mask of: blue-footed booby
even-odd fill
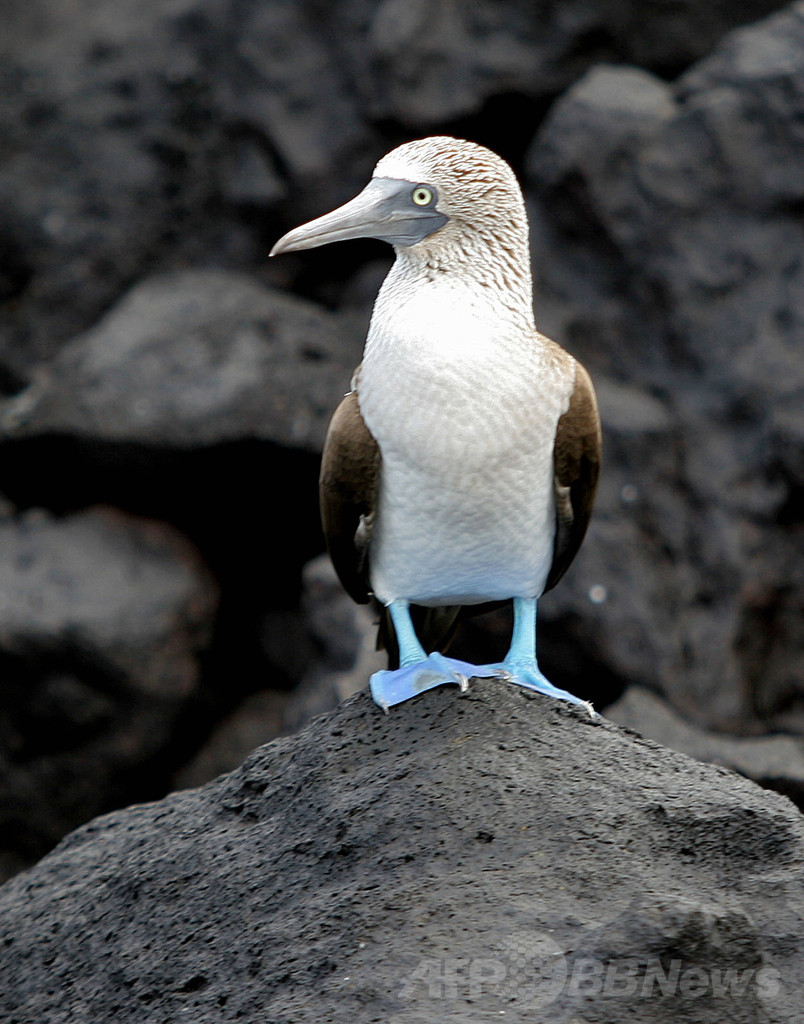
[[[380,632],[399,667],[376,672],[369,682],[374,701],[385,709],[435,686],[455,682],[464,690],[470,678],[497,676],[557,698],[585,705],[579,698],[550,684],[539,669],[536,656],[536,601],[560,579],[578,550],[589,522],[600,463],[601,434],[594,390],[587,372],[568,352],[538,332],[534,322],[527,214],[518,181],[507,163],[483,146],[449,137],[431,137],[399,146],[380,160],[366,189],[345,205],[282,236],[270,255],[361,237],[379,238],[393,245],[396,259],[377,296],[361,363],[330,424],[323,453],[320,486],[322,521],[331,557],[345,590],[360,603],[375,597],[385,610]],[[462,608],[513,599],[514,625],[510,649],[502,663],[475,666],[440,653]]]

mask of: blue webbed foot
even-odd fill
[[[426,691],[442,685],[458,685],[463,692],[468,688],[468,679],[477,673],[474,666],[468,663],[447,657],[436,652],[421,660],[394,670],[383,670],[375,672],[370,678],[370,690],[375,703],[386,711],[391,707]]]
[[[584,707],[593,718],[597,716],[591,704],[553,685],[543,674],[539,668],[536,657],[536,599],[531,599],[516,597],[514,601],[514,627],[511,646],[503,662],[498,665],[483,666],[483,670],[478,669],[476,675],[490,674],[551,697],[569,702]]]
[[[536,599],[514,598],[514,631],[510,650],[502,663],[479,666],[446,656],[437,652],[426,654],[415,634],[410,616],[408,602],[403,600],[392,601],[388,606],[399,644],[400,664],[398,669],[377,671],[370,678],[371,694],[376,704],[386,711],[393,706],[441,685],[458,685],[463,692],[468,688],[468,679],[494,677],[506,680],[551,697],[583,706],[594,718],[595,714],[591,704],[551,684],[539,670],[535,654],[535,629]]]
[[[486,666],[485,668],[494,669],[494,676],[554,698],[567,701],[585,708],[592,717],[596,717],[596,713],[590,703],[562,689],[555,686],[543,675],[535,659],[513,660],[508,659],[496,666]],[[488,673],[477,671],[478,675]]]

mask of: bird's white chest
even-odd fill
[[[363,358],[358,392],[362,414],[382,453],[378,510],[369,554],[372,588],[384,603],[399,598],[427,604],[469,603],[514,596],[536,596],[542,591],[551,560],[554,531],[553,448],[557,420],[567,408],[572,382],[528,327],[496,313],[488,302],[467,290],[432,287],[402,302],[380,293]]]

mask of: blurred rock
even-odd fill
[[[387,666],[386,653],[376,650],[377,614],[371,605],[358,605],[343,591],[328,555],[324,554],[308,563],[303,572],[302,607],[310,634],[312,657],[303,674],[299,685],[290,696],[284,712],[285,731],[295,731],[315,716],[335,708],[340,702],[367,686],[372,673]]]
[[[31,387],[0,404],[0,426],[5,440],[62,434],[101,442],[145,444],[161,448],[199,448],[234,440],[259,439],[302,450],[319,452],[339,387],[345,391],[360,355],[361,339],[356,337],[351,354],[342,321],[306,301],[274,291],[243,275],[217,270],[195,270],[152,278],[136,286],[97,326],[68,343],[50,363],[41,366]]]
[[[68,3],[12,0],[5,5],[0,52],[0,233],[3,371],[0,385],[10,389],[67,339],[90,326],[131,284],[157,268],[208,263],[251,269],[266,258],[265,218],[290,226],[342,201],[364,180],[375,160],[405,135],[427,134],[458,119],[479,118],[509,156],[524,151],[545,104],[597,60],[632,61],[671,75],[706,53],[727,30],[780,7],[778,0],[644,5],[631,0],[532,2],[516,0],[429,4],[418,0],[355,0],[326,6],[314,0],[191,0],[167,5],[159,0],[74,0]],[[340,262],[322,257],[333,270]]]
[[[699,763],[569,707],[497,680],[482,680],[461,698],[453,686],[431,691],[384,714],[361,692],[299,733],[257,750],[240,769],[204,787],[104,817],[75,832],[35,868],[0,888],[0,1017],[9,1024],[54,1024],[72,1019],[128,1022],[192,1019],[200,1024],[248,1020],[391,1021],[408,1024],[435,1019],[470,1024],[497,1018],[551,1024],[610,1021],[646,1024],[763,1024],[795,1021],[804,994],[802,865],[804,826],[791,802],[721,768]]]
[[[365,110],[375,117],[393,120],[410,127],[436,124],[477,113],[489,98],[506,94],[538,98],[560,92],[593,60],[631,61],[662,72],[675,72],[707,53],[728,29],[778,9],[778,3],[755,2],[737,11],[725,3],[703,7],[688,0],[677,4],[642,7],[617,0],[591,5],[571,0],[560,5],[522,0],[500,3],[429,3],[425,0],[383,0],[376,5],[355,0],[338,5],[338,22],[349,24],[352,32],[344,38]]]
[[[718,764],[736,771],[766,788],[775,790],[791,798],[800,808],[804,807],[804,742],[791,736],[739,737],[699,730],[673,711],[669,704],[642,687],[635,686],[627,689],[621,699],[606,709],[606,718],[621,725],[637,731],[647,738],[702,761]]]
[[[335,57],[324,38],[312,33],[304,7],[296,2],[235,4],[226,0],[201,0],[167,7],[158,0],[109,0],[101,5],[82,3],[68,13],[41,2],[10,20],[0,81],[0,116],[5,142],[0,174],[0,247],[18,254],[6,276],[5,292],[11,300],[3,333],[6,364],[24,376],[32,363],[52,355],[62,341],[88,326],[135,280],[160,266],[183,262],[252,265],[268,254],[252,211],[254,204],[270,207],[285,193],[284,177],[325,179],[338,156],[365,136]]]
[[[223,772],[238,767],[256,747],[284,734],[296,732],[313,718],[333,709],[346,698],[367,687],[371,672],[386,666],[386,654],[376,650],[376,616],[369,606],[355,604],[341,588],[328,555],[322,555],[305,565],[302,577],[301,612],[273,612],[266,616],[265,644],[271,664],[282,666],[289,679],[301,680],[290,691],[262,690],[248,696],[216,726],[199,751],[173,780],[178,789],[204,784]]]
[[[283,709],[287,701],[285,695],[274,690],[264,690],[250,695],[229,714],[221,720],[198,752],[184,765],[172,780],[171,789],[185,789],[203,785],[220,775],[239,766],[255,748],[283,734]]]
[[[146,797],[154,784],[147,763],[163,755],[173,739],[178,716],[196,696],[200,674],[199,657],[209,643],[217,599],[215,586],[191,544],[167,526],[122,515],[110,509],[93,509],[61,520],[36,510],[0,523],[0,867],[2,877],[36,860],[71,828],[121,801]]]
[[[318,455],[331,411],[348,386],[363,340],[349,322],[303,300],[281,294],[244,275],[217,270],[197,270],[158,276],[136,286],[96,327],[68,343],[24,391],[0,404],[0,471],[10,498],[21,507],[36,505],[66,511],[103,501],[150,518],[169,521],[195,543],[220,585],[221,605],[209,678],[217,708],[226,712],[270,679],[289,688],[299,683],[309,656],[310,640],[297,608],[301,566],[323,547],[317,504]],[[231,659],[237,659],[238,672],[232,680]]]
[[[592,70],[555,105],[527,160],[540,200],[534,207],[539,291],[545,296],[546,328],[588,364],[599,385],[606,447],[601,499],[586,544],[565,582],[543,603],[545,617],[558,630],[565,624],[624,682],[652,681],[685,718],[706,726],[763,731],[804,726],[804,633],[792,625],[804,615],[804,545],[802,492],[804,279],[800,242],[800,209],[804,195],[799,114],[804,105],[804,6],[795,3],[786,12],[735,33],[671,87],[636,69],[601,67]]]

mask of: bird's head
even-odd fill
[[[391,243],[398,252],[446,269],[453,260],[463,261],[471,254],[490,249],[507,254],[511,258],[528,263],[527,219],[520,188],[509,165],[493,152],[474,143],[441,135],[407,143],[391,151],[379,161],[370,182],[357,197],[334,211],[288,232],[273,247],[271,255],[321,246],[336,241],[365,237],[376,238]]]

